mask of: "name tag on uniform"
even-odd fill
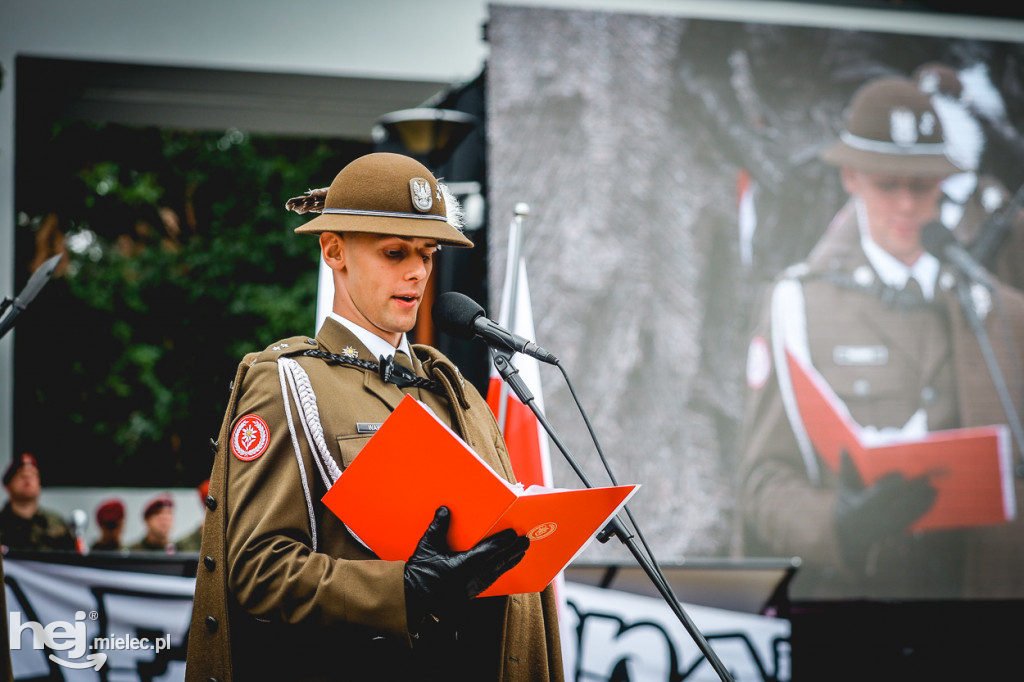
[[[888,350],[886,346],[875,345],[873,346],[835,346],[833,350],[833,359],[836,364],[848,366],[859,365],[885,365],[888,361]]]
[[[382,425],[381,423],[369,423],[357,422],[356,426],[357,430],[357,433],[374,433],[379,430]]]

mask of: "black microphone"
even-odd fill
[[[951,264],[955,267],[969,279],[992,291],[993,287],[992,278],[988,272],[959,242],[949,229],[937,221],[933,221],[922,227],[921,240],[922,246],[930,253],[941,261]]]
[[[469,339],[477,335],[489,344],[536,358],[541,361],[551,364],[557,364],[558,360],[554,355],[525,338],[511,332],[484,316],[484,309],[470,297],[457,292],[446,292],[438,296],[432,308],[432,316],[435,323],[442,332],[461,339]]]

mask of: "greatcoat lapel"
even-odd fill
[[[328,317],[317,336],[318,343],[328,352],[343,355],[346,348],[355,349],[358,359],[375,362],[379,361],[356,336],[342,325]],[[376,372],[352,366],[346,370],[363,372],[363,385],[365,390],[379,399],[393,411],[405,395],[395,384],[384,382]]]

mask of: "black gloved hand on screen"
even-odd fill
[[[926,476],[907,478],[897,471],[883,476],[870,486],[865,486],[855,465],[847,452],[843,451],[840,458],[840,469],[838,481],[838,496],[834,514],[834,522],[841,552],[845,561],[852,567],[862,567],[871,544],[882,539],[899,535],[930,509],[935,499],[936,491]]]
[[[450,550],[447,540],[451,512],[444,506],[438,508],[432,521],[406,564],[404,579],[408,622],[411,628],[429,613],[439,617],[457,609],[489,587],[503,574],[521,561],[529,546],[529,538],[518,535],[513,529],[506,529],[484,539],[472,548],[463,552]]]

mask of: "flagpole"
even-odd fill
[[[521,264],[522,230],[523,218],[529,214],[529,206],[523,202],[518,202],[514,208],[514,217],[510,225],[507,265],[507,278],[509,295],[508,308],[508,319],[502,321],[507,329],[515,329],[518,292],[518,281]],[[497,419],[500,432],[504,437],[507,424],[508,384],[503,381],[500,386]]]

